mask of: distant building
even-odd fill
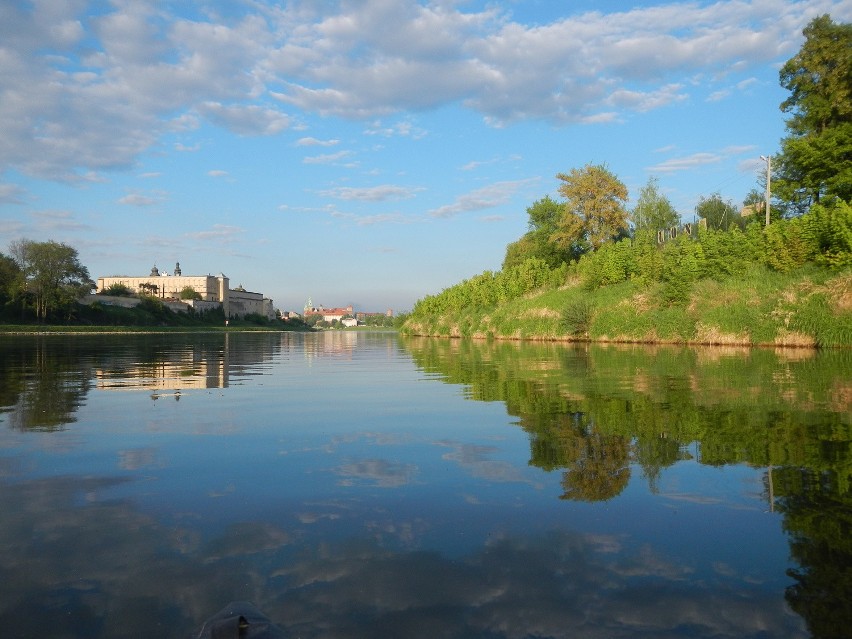
[[[384,312],[357,312],[355,316],[360,321],[365,321],[369,317],[383,316],[384,317],[393,317],[393,309],[388,309]]]
[[[149,295],[166,301],[183,303],[198,310],[222,307],[226,318],[239,317],[254,313],[272,319],[276,318],[272,300],[264,297],[261,293],[246,291],[241,285],[234,289],[229,289],[229,278],[223,274],[198,276],[183,275],[179,263],[176,263],[174,274],[161,273],[155,265],[148,276],[122,276],[100,277],[97,281],[97,293],[101,294],[112,286],[118,284],[124,285],[131,291],[139,295]],[[180,300],[181,294],[187,287],[191,288],[201,297],[197,300]]]
[[[335,320],[342,320],[345,316],[354,317],[354,312],[352,304],[346,307],[330,308],[326,308],[321,305],[317,306],[313,306],[310,297],[303,310],[305,319],[318,315],[321,316],[323,321],[331,322]]]

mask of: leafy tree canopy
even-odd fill
[[[201,300],[201,295],[191,286],[185,286],[181,291],[179,296],[181,300]]]
[[[667,229],[677,225],[679,221],[678,213],[668,199],[660,192],[657,178],[652,176],[641,190],[637,203],[630,215],[635,231],[646,229],[654,231]]]
[[[570,258],[569,254],[551,241],[551,237],[557,229],[558,221],[563,211],[563,205],[546,195],[527,208],[529,231],[517,241],[508,245],[502,268],[505,270],[519,265],[528,259],[533,258],[543,260],[551,267],[556,267]]]
[[[23,239],[12,244],[10,249],[24,276],[26,293],[30,296],[38,318],[43,321],[53,312],[70,308],[79,297],[89,291],[94,285],[85,266],[80,263],[76,249],[66,244],[53,241],[39,242]]]
[[[564,208],[557,222],[557,227],[550,239],[563,249],[569,251],[575,256],[590,250],[596,250],[603,244],[626,234],[627,230],[627,211],[625,207],[628,196],[627,187],[603,165],[593,165],[589,164],[580,169],[574,169],[568,174],[559,173],[556,177],[563,182],[559,187],[559,192],[565,199]]]
[[[0,253],[0,302],[15,298],[23,279],[21,269],[14,259],[4,254]]]
[[[695,209],[696,214],[707,221],[708,228],[716,230],[729,230],[733,225],[742,225],[742,218],[736,206],[730,200],[724,201],[719,193],[715,193],[707,198],[701,197]]]
[[[848,202],[852,201],[852,23],[837,24],[826,14],[811,21],[804,30],[805,41],[800,51],[783,66],[780,72],[780,86],[790,91],[790,95],[779,107],[790,116],[786,123],[789,135],[783,139],[781,151],[776,160],[775,191],[778,197],[789,204],[790,212],[800,214],[826,197],[836,197]]]

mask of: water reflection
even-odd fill
[[[92,388],[99,390],[149,390],[153,400],[166,396],[179,400],[183,391],[229,387],[232,378],[242,381],[246,377],[264,374],[266,366],[278,357],[282,349],[292,346],[289,334],[221,334],[80,335],[70,336],[55,335],[0,337],[0,355],[2,379],[0,386],[0,414],[8,413],[9,424],[20,430],[62,430],[76,419],[75,414]]]
[[[849,354],[554,345],[406,339],[387,334],[332,333],[324,335],[125,336],[0,339],[0,625],[16,636],[120,637],[146,635],[185,637],[230,600],[250,599],[295,637],[519,637],[820,637],[841,636],[850,623],[852,496]]]
[[[716,466],[744,463],[759,467],[806,467],[818,472],[837,491],[848,494],[852,477],[852,441],[850,427],[852,357],[849,352],[778,351],[587,345],[573,347],[475,341],[415,339],[405,342],[418,366],[430,374],[439,373],[447,382],[466,385],[466,396],[480,401],[500,401],[530,436],[530,463],[546,470],[564,469],[564,499],[607,500],[621,493],[629,482],[631,465],[638,465],[652,490],[656,490],[662,470],[680,461],[695,458],[699,463]]]
[[[530,463],[548,471],[562,470],[563,500],[608,501],[623,492],[629,483],[632,465],[638,466],[652,493],[658,493],[662,471],[685,459],[712,466],[744,464],[764,468],[764,494],[768,509],[781,511],[797,568],[787,571],[795,583],[785,591],[791,607],[804,617],[814,637],[843,637],[852,623],[852,570],[852,412],[852,358],[848,351],[708,349],[586,345],[566,349],[560,346],[420,339],[406,342],[416,362],[427,372],[467,386],[467,396],[484,401],[501,400],[530,437]]]
[[[0,490],[0,509],[16,515],[0,522],[0,545],[3,549],[0,623],[16,637],[57,635],[83,637],[188,636],[199,622],[236,594],[253,600],[293,636],[308,637],[615,637],[655,636],[733,637],[802,636],[783,600],[751,587],[745,574],[719,588],[713,579],[694,579],[695,566],[674,562],[647,546],[635,552],[621,538],[561,530],[535,536],[496,536],[474,553],[453,559],[433,551],[401,552],[368,540],[336,544],[300,543],[299,532],[261,521],[237,522],[207,541],[190,526],[166,526],[134,508],[130,502],[102,498],[116,480],[64,477],[21,483],[14,491]]]

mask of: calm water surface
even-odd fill
[[[542,345],[400,338],[392,333],[319,333],[0,337],[0,625],[4,637],[190,637],[208,617],[233,600],[250,600],[294,637],[840,637],[852,627],[852,361],[848,352],[831,352]]]

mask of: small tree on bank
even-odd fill
[[[657,178],[652,176],[641,190],[637,203],[631,212],[630,217],[635,232],[643,230],[657,231],[671,228],[679,223],[679,215],[669,200],[660,192]]]
[[[603,244],[625,235],[628,229],[626,203],[628,196],[628,191],[625,185],[603,165],[593,165],[589,164],[581,169],[574,169],[568,174],[559,173],[556,177],[563,182],[559,187],[559,192],[565,199],[564,209],[556,224],[556,229],[551,236],[551,240],[564,250],[576,257],[585,252],[597,250]]]
[[[39,321],[45,321],[51,313],[67,309],[80,297],[90,291],[94,285],[85,266],[80,263],[76,249],[68,245],[52,241],[40,242],[23,239],[11,244],[10,251],[24,276],[24,289],[34,309]]]
[[[191,286],[185,286],[181,291],[179,296],[181,300],[201,300],[202,296]]]

